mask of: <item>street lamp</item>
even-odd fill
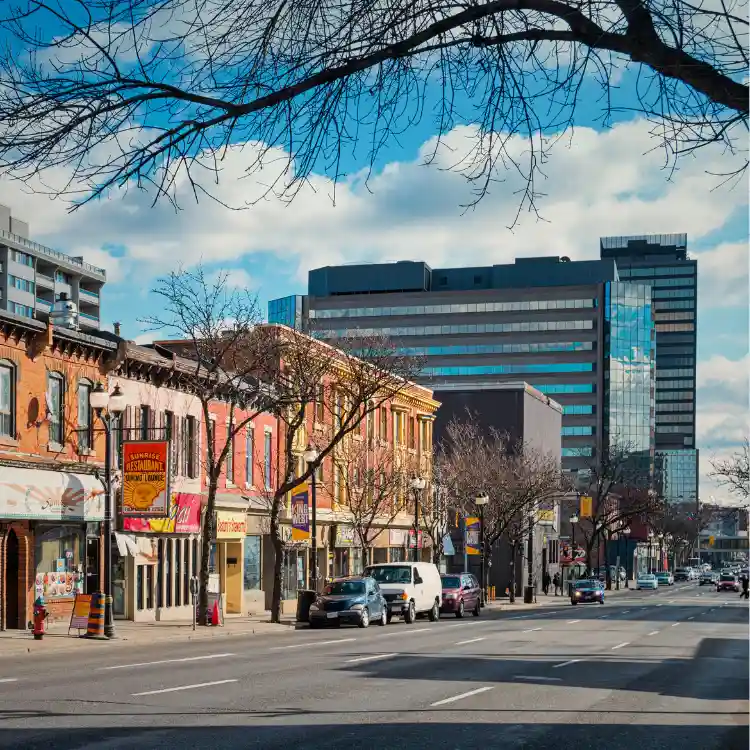
[[[579,520],[578,514],[574,513],[570,516],[571,532],[571,569],[574,581],[575,580],[577,571],[575,557],[576,559],[575,534],[575,526]]]
[[[664,536],[663,532],[659,532],[657,536],[659,541],[659,563],[658,567],[659,571],[663,571],[663,544]]]
[[[533,537],[534,527],[533,520],[535,516],[535,510],[528,510],[528,519],[529,523],[528,530],[527,553],[527,585],[524,591],[524,603],[528,604],[533,603],[534,599],[533,561]]]
[[[481,583],[481,606],[485,605],[487,600],[486,593],[486,575],[485,552],[485,533],[484,510],[489,501],[489,496],[484,492],[476,495],[474,501],[479,508],[480,516],[480,546],[481,554],[480,561],[481,569],[480,573]],[[510,585],[514,586],[515,582]]]
[[[312,560],[311,581],[313,590],[317,592],[318,588],[318,570],[317,547],[316,499],[316,480],[317,466],[311,476],[311,548]],[[303,458],[309,466],[318,460],[319,456],[319,451],[311,444],[309,444],[303,454]]]
[[[648,547],[647,568],[647,572],[650,573],[652,572],[651,560],[652,544],[653,538],[654,536],[653,531],[648,531]]]
[[[112,577],[112,527],[113,515],[112,458],[113,448],[112,443],[113,431],[127,405],[127,399],[117,384],[111,394],[106,391],[101,383],[97,383],[89,395],[90,405],[103,425],[105,434],[105,480],[104,547],[104,588],[105,610],[104,635],[108,638],[116,638],[112,607],[113,600]]]
[[[410,485],[414,493],[414,528],[415,532],[414,545],[414,551],[413,556],[414,562],[418,562],[419,558],[419,515],[420,493],[426,488],[426,479],[419,476],[415,476],[410,480]]]
[[[628,561],[630,556],[629,551],[629,536],[631,533],[630,527],[627,527],[622,531],[625,536],[625,556],[626,578],[625,585],[626,589],[629,588],[629,565]]]

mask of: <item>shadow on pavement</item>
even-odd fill
[[[296,723],[232,726],[164,726],[151,728],[102,726],[96,728],[64,729],[0,730],[0,748],[22,748],[32,750],[54,747],[58,750],[113,748],[128,750],[132,748],[175,748],[195,750],[226,748],[270,749],[325,748],[329,750],[384,748],[389,750],[429,748],[459,750],[466,748],[517,748],[521,750],[558,750],[562,747],[583,749],[630,750],[635,747],[647,750],[679,748],[683,750],[747,750],[749,737],[747,727],[705,726],[690,723],[668,726],[650,723],[638,725],[580,723],[580,716],[569,723],[514,723],[418,722],[383,724],[361,723],[357,724],[321,723]]]

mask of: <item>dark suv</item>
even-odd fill
[[[439,613],[453,613],[459,618],[463,617],[465,611],[470,611],[475,616],[479,616],[481,605],[481,593],[478,581],[472,574],[463,573],[459,574],[446,574],[441,576],[442,588],[442,599]]]

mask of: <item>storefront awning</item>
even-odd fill
[[[91,522],[104,520],[104,488],[102,482],[93,475],[60,471],[0,466],[0,519],[16,519]]]

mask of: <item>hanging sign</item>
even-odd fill
[[[466,553],[469,555],[481,555],[480,527],[480,518],[476,517],[468,517],[465,519],[466,549]]]
[[[581,518],[591,518],[593,515],[593,498],[590,496],[586,496],[582,495],[580,498],[580,509],[579,513]]]
[[[305,541],[310,538],[310,525],[308,495],[308,488],[306,484],[301,484],[293,493],[291,499],[292,531],[292,542],[298,542]]]
[[[169,513],[170,499],[168,477],[168,451],[169,443],[165,441],[124,441],[122,448],[122,466],[123,470],[122,493],[122,516],[152,516],[167,517]]]

